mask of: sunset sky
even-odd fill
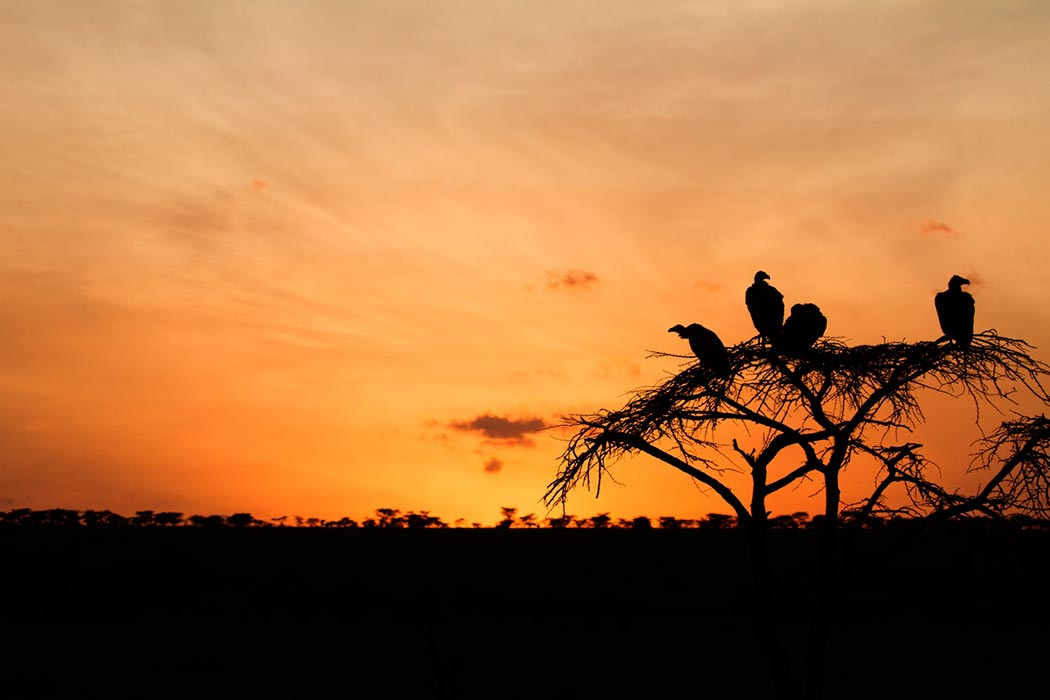
[[[621,406],[630,389],[658,381],[681,363],[647,353],[689,351],[669,326],[699,321],[733,344],[755,335],[742,299],[755,271],[763,268],[790,303],[815,301],[829,318],[828,334],[854,344],[939,337],[932,298],[956,272],[971,279],[979,328],[1029,340],[1050,361],[1050,79],[1050,2],[492,0],[12,1],[0,3],[0,509],[53,507],[358,518],[386,506],[491,523],[504,505],[536,514],[564,443],[543,428],[569,413]],[[726,509],[677,472],[642,456],[621,465],[599,500],[580,491],[569,513],[695,517]],[[924,441],[947,477],[963,474],[976,427],[966,402],[932,401]],[[778,511],[817,510],[801,490],[774,504]]]

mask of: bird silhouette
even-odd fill
[[[770,277],[765,271],[757,271],[754,276],[754,283],[746,289],[745,302],[755,328],[763,339],[772,344],[776,344],[780,338],[784,321],[785,308],[782,294],[767,282]]]
[[[811,348],[816,341],[823,335],[827,327],[827,320],[817,305],[811,303],[793,304],[789,317],[784,322],[781,337],[781,347],[784,352],[796,354]]]
[[[948,289],[937,293],[934,300],[940,326],[944,335],[960,347],[968,347],[972,339],[974,326],[975,304],[973,297],[961,289],[962,285],[969,285],[971,281],[958,275],[953,275],[948,283]]]
[[[720,376],[728,376],[730,372],[727,350],[718,336],[711,330],[699,324],[693,323],[688,326],[676,325],[668,329],[668,332],[675,332],[681,337],[688,340],[691,349],[704,366],[708,367],[716,374]]]

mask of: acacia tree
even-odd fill
[[[635,390],[623,408],[565,417],[562,425],[573,430],[545,496],[547,507],[564,507],[570,493],[579,486],[599,491],[615,462],[640,452],[684,473],[709,489],[735,513],[738,525],[748,533],[758,638],[779,698],[822,696],[829,629],[848,578],[850,533],[877,517],[906,516],[923,524],[981,514],[998,517],[1017,512],[1041,518],[1050,516],[1050,418],[1017,414],[980,440],[969,469],[987,471],[988,479],[969,493],[940,481],[940,472],[923,454],[921,444],[907,439],[925,419],[919,396],[929,391],[972,401],[978,419],[986,407],[1007,415],[1024,394],[1045,407],[1050,401],[1044,386],[1050,366],[1031,357],[1029,344],[988,331],[975,335],[968,348],[940,341],[850,346],[828,337],[797,356],[787,356],[755,338],[728,348],[729,375],[693,361],[655,386]],[[804,672],[792,672],[777,632],[772,592],[768,536],[771,499],[806,482],[824,499],[817,529],[819,562]],[[841,486],[843,472],[848,468],[872,470],[874,487],[862,499],[846,502]],[[656,352],[651,357],[684,357]]]

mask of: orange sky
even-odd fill
[[[755,270],[765,269],[790,303],[814,300],[830,319],[828,333],[856,343],[936,338],[932,296],[956,272],[972,279],[979,327],[1048,347],[1050,296],[1044,277],[1050,225],[1050,7],[1044,2],[663,2],[285,1],[68,1],[0,4],[0,299],[0,509],[60,507],[361,518],[385,506],[494,523],[502,505],[536,513],[562,444],[536,427],[566,413],[621,405],[627,391],[677,369],[674,361],[645,359],[648,351],[686,352],[668,326],[696,321],[735,343],[754,334],[742,298]],[[581,492],[568,510],[573,513],[694,517],[725,508],[659,463],[643,458],[623,464],[598,501]],[[937,401],[924,438],[947,477],[964,471],[968,440],[978,435],[965,405]],[[774,505],[782,511],[816,510],[801,491]]]

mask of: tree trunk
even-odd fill
[[[830,630],[839,599],[839,520],[838,513],[840,493],[837,470],[829,469],[825,482],[825,517],[821,527],[818,545],[818,579],[816,583],[816,598],[813,608],[806,663],[805,700],[820,700],[823,696],[827,670],[827,652]]]
[[[763,512],[760,518],[757,514],[748,527],[752,575],[755,587],[755,595],[754,606],[756,639],[765,659],[765,666],[769,673],[775,696],[779,700],[799,700],[798,690],[782,645],[777,625],[778,615],[773,599],[769,554],[767,542],[768,524]]]

